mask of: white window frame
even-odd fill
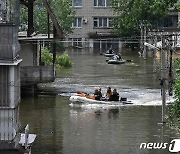
[[[74,22],[72,24],[72,28],[82,28],[82,17],[75,17]]]
[[[69,38],[68,40],[73,48],[73,46],[76,47],[82,47],[82,38]]]
[[[93,27],[96,28],[113,28],[113,26],[110,26],[110,24],[112,21],[112,17],[94,17],[93,22]]]
[[[94,0],[94,7],[110,7],[110,0]],[[103,1],[104,3],[104,5],[101,5],[100,1]]]
[[[72,0],[72,6],[75,7],[82,7],[82,0]],[[79,3],[81,4],[79,5],[78,5],[74,2],[77,1],[81,1]]]

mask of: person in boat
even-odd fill
[[[97,88],[99,89],[95,89],[94,96],[95,100],[100,100],[102,97],[101,88]]]
[[[117,54],[113,56],[113,60],[119,60],[119,56]]]
[[[117,54],[113,56],[113,60],[120,60],[118,61],[122,60],[122,57],[120,53],[118,54]]]
[[[101,99],[102,97],[101,88],[98,88],[98,92]]]
[[[113,54],[114,52],[112,48],[108,48],[110,49],[106,52],[109,54]]]
[[[120,52],[118,54],[118,60],[122,60],[122,56]]]
[[[108,101],[109,99],[112,94],[111,87],[108,87],[107,90],[105,97]]]
[[[112,95],[109,97],[109,101],[119,101],[119,94],[116,89],[113,89]]]

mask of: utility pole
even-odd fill
[[[172,84],[173,86],[173,79],[174,81],[173,76],[173,71],[172,66],[173,68],[172,64],[172,60],[173,50],[173,46],[172,48],[173,44],[173,40],[172,37],[173,39],[172,35],[171,38],[169,41],[169,49],[168,47],[169,53],[169,65],[168,80],[168,90],[169,96],[172,96],[173,94],[173,89]],[[175,42],[174,43],[175,45]]]
[[[50,19],[48,11],[47,12],[47,21],[48,33],[48,39],[50,39]],[[48,3],[50,3],[49,0],[48,1]],[[49,49],[49,46],[48,47]]]
[[[161,87],[162,103],[162,122],[164,125],[165,121],[166,105],[166,74],[167,76],[166,68],[166,64],[165,59],[166,61],[165,54],[165,36],[164,38],[163,34],[161,34],[162,45],[161,54],[161,78],[160,83]]]
[[[142,54],[144,45],[143,36],[143,24],[141,22],[140,27],[141,31],[141,35],[140,46],[141,54],[140,57]]]
[[[145,24],[143,27],[143,32],[144,30],[143,35],[144,40],[143,38],[144,41],[143,44],[148,41],[146,41],[147,34],[147,30]],[[144,46],[143,51],[143,57],[145,61],[147,59],[146,55],[147,57],[147,50],[146,46]]]
[[[158,71],[156,69],[157,64],[156,59],[156,50],[158,49],[154,48],[153,51],[153,72],[154,72]],[[157,45],[156,46],[157,43],[157,36],[154,36],[153,41],[154,39],[155,48]]]
[[[28,24],[27,35],[29,38],[34,31],[33,22],[33,16],[34,2],[33,0],[28,0]]]

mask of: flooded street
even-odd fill
[[[162,127],[161,123],[161,106],[158,105],[161,103],[161,98],[159,80],[160,76],[156,73],[153,73],[152,58],[145,60],[138,55],[137,51],[122,50],[123,59],[130,60],[133,61],[120,65],[112,65],[106,63],[106,57],[102,55],[101,56],[99,51],[95,51],[81,49],[77,50],[70,50],[68,51],[73,63],[73,67],[68,70],[57,70],[57,79],[52,83],[41,85],[41,89],[46,88],[56,91],[57,95],[39,95],[33,98],[31,97],[23,97],[20,106],[20,119],[23,127],[28,123],[30,124],[30,132],[38,135],[32,149],[32,154],[157,154],[169,154],[169,146],[166,147],[168,148],[155,150],[151,149],[140,149],[140,143],[170,143],[172,139],[177,138],[179,134],[166,126]],[[93,93],[96,87],[101,87],[103,95],[105,93],[107,86],[110,86],[117,89],[121,97],[128,97],[126,98],[134,104],[132,105],[122,106],[118,108],[105,108],[93,106],[79,107],[73,107],[68,104],[70,104],[69,97],[75,93],[81,91],[89,93]]]

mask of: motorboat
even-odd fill
[[[74,104],[80,104],[78,105],[85,104],[101,104],[112,105],[116,105],[129,104],[133,104],[129,101],[127,101],[127,98],[122,98],[118,101],[110,101],[103,99],[105,100],[96,100],[95,101],[94,96],[83,93],[79,94],[77,94],[70,96],[70,101]]]

